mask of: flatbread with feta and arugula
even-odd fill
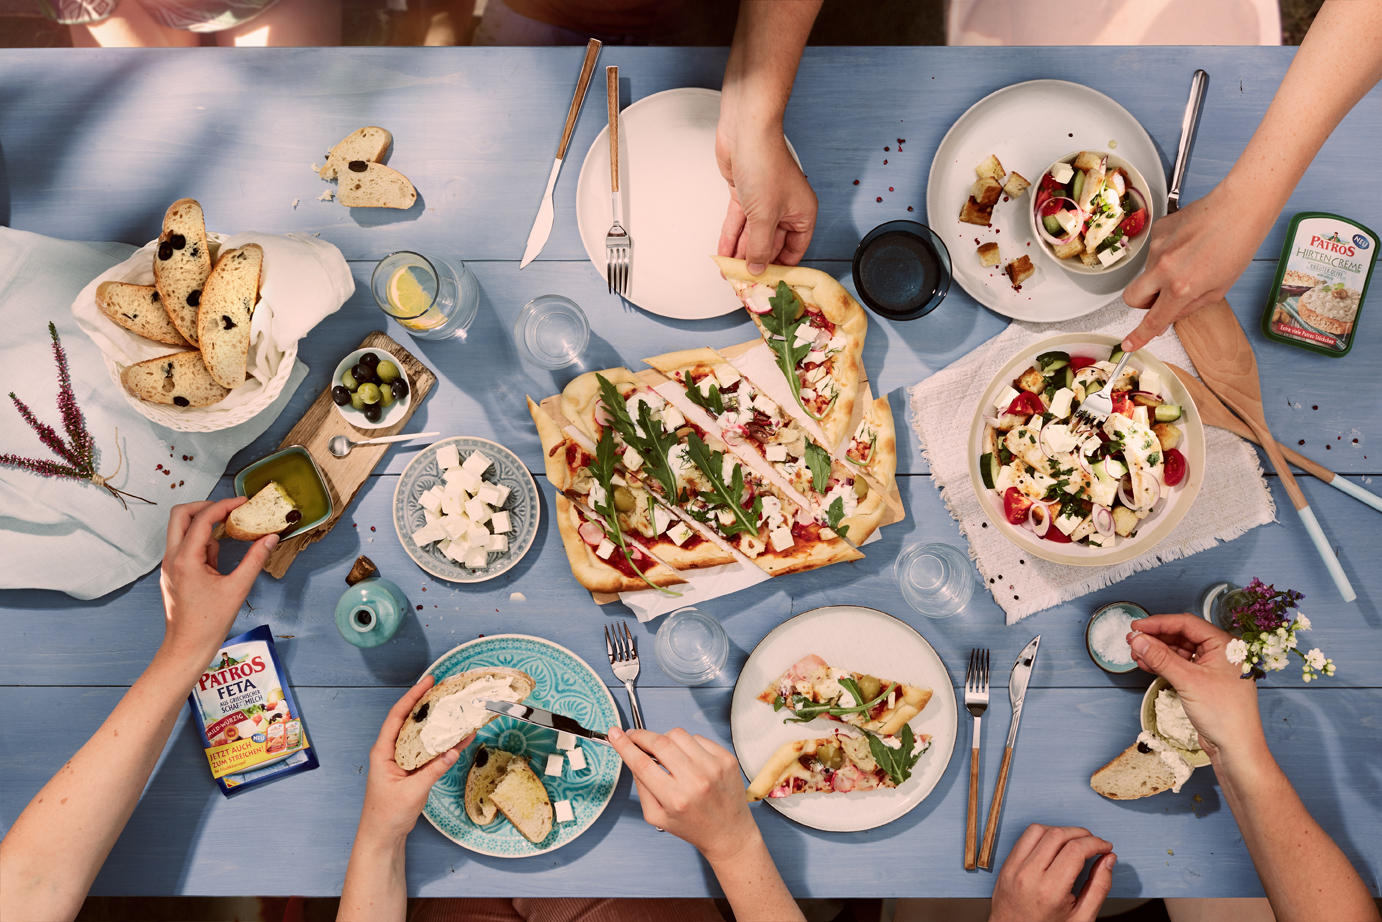
[[[905,724],[899,737],[868,734],[856,736],[837,731],[832,737],[794,741],[783,744],[756,775],[746,791],[747,801],[753,802],[767,798],[778,799],[806,793],[839,794],[896,788],[908,779],[915,764],[930,749],[931,737],[926,734],[915,735]]]
[[[888,398],[884,395],[878,398],[867,408],[847,448],[845,457],[885,488],[891,489],[895,476],[897,464],[897,448],[893,416]]]
[[[786,709],[795,713],[787,720],[804,723],[817,717],[836,721],[886,736],[896,733],[925,708],[932,695],[932,690],[830,666],[817,654],[809,654],[790,668],[758,695],[758,700],[772,705],[776,711]]]
[[[802,410],[819,424],[832,454],[848,434],[862,380],[862,355],[868,320],[862,307],[833,277],[816,269],[769,265],[761,276],[750,275],[744,260],[715,256],[716,263],[745,306],[766,344],[773,352],[789,388]]]

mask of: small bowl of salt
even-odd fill
[[[1132,631],[1131,622],[1150,616],[1147,611],[1134,603],[1121,601],[1107,604],[1095,612],[1089,620],[1086,631],[1086,646],[1091,659],[1104,671],[1113,674],[1125,674],[1133,671],[1137,668],[1125,636]]]

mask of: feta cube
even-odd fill
[[[653,529],[655,535],[663,534],[670,525],[676,521],[676,517],[668,510],[661,506],[655,505],[652,510]]]
[[[604,559],[608,559],[615,549],[615,545],[607,538],[602,538],[600,543],[595,552],[597,557]]]
[[[777,409],[776,404],[769,398],[762,394],[754,396],[751,402],[751,406],[755,409],[771,417]]]
[[[464,500],[457,496],[448,494],[444,496],[440,507],[443,514],[448,516],[464,514]]]
[[[814,399],[817,395],[817,390],[812,388],[801,388],[799,393],[802,400],[809,400]]]
[[[1074,234],[1079,230],[1081,222],[1078,215],[1063,207],[1061,210],[1055,213],[1054,217],[1063,230],[1068,234]]]
[[[493,513],[491,517],[490,525],[494,534],[506,534],[512,531],[509,512],[501,510]]]
[[[462,466],[464,470],[468,471],[478,477],[482,476],[490,467],[493,462],[478,450],[472,452],[466,459]]]
[[[486,483],[482,483],[479,488],[474,497],[487,505],[493,507],[501,505],[499,492],[493,484]]]
[[[722,476],[726,485],[732,484],[735,469],[739,464],[727,453],[723,456],[722,463]]]
[[[471,569],[482,569],[487,565],[488,559],[488,553],[486,549],[482,547],[471,547],[466,553],[464,559],[464,567]]]
[[[1001,414],[1006,412],[1012,401],[1019,396],[1019,392],[1010,385],[1006,385],[992,403],[994,408]]]
[[[459,538],[467,533],[471,523],[464,514],[443,516],[439,521],[448,537],[454,539]]]
[[[418,546],[424,546],[449,537],[443,527],[437,523],[429,523],[412,532],[412,539]]]
[[[549,776],[560,777],[562,774],[564,762],[564,757],[560,752],[548,754],[545,771],[545,774]]]
[[[829,352],[837,352],[844,349],[847,341],[845,335],[838,332],[832,336],[827,344],[826,349]]]
[[[1054,395],[1049,410],[1055,419],[1064,419],[1069,417],[1074,394],[1069,388],[1061,387]]]
[[[780,444],[770,444],[765,447],[765,453],[766,459],[770,462],[783,462],[787,460],[787,452],[786,447]]]
[[[1090,547],[1106,547],[1112,544],[1113,540],[1113,536],[1105,536],[1095,531],[1088,536],[1088,542]]]
[[[774,550],[780,552],[792,547],[794,543],[794,539],[790,528],[786,526],[782,526],[773,530],[770,534],[770,541]]]
[[[575,818],[570,801],[566,800],[561,800],[554,803],[555,818],[558,823],[566,823],[573,822]]]
[[[1154,371],[1144,370],[1139,374],[1139,389],[1151,393],[1159,395],[1162,393],[1162,381],[1160,375]]]
[[[439,514],[440,512],[443,499],[443,495],[430,488],[419,497],[419,503],[424,509],[433,514]]]
[[[491,535],[490,533],[483,525],[472,523],[466,533],[466,539],[472,548],[478,548],[487,549]]]
[[[729,387],[740,380],[741,376],[737,369],[729,363],[726,362],[715,367],[714,376],[721,388]]]
[[[1055,519],[1053,524],[1059,529],[1061,533],[1068,536],[1081,524],[1085,517],[1080,515],[1070,515],[1062,514]]]
[[[578,744],[576,736],[565,731],[558,731],[557,748],[561,750],[571,750],[577,748]]]
[[[1143,427],[1149,427],[1149,422],[1148,407],[1137,405],[1132,408],[1132,420],[1137,424]]]
[[[1098,254],[1098,258],[1101,264],[1106,268],[1118,261],[1128,252],[1129,247],[1125,246],[1114,246]]]
[[[492,511],[483,501],[478,498],[474,498],[466,502],[464,508],[465,513],[474,523],[483,523],[489,521],[492,515]]]
[[[716,514],[718,521],[723,528],[728,528],[733,526],[735,522],[735,517],[733,512],[727,509],[720,509]]]
[[[794,347],[799,348],[814,345],[814,334],[810,334],[810,327],[805,327],[807,332],[805,335],[801,326],[795,332]]]
[[[712,387],[716,387],[716,380],[709,376],[696,383],[702,397],[708,397]]]
[[[998,476],[994,478],[994,488],[998,493],[1003,494],[1011,487],[1017,486],[1017,480],[1014,470],[1011,466],[1004,466],[999,469]]]
[[[582,750],[578,748],[572,748],[567,753],[567,760],[572,771],[581,771],[587,769],[587,764]]]
[[[666,533],[669,539],[679,547],[692,537],[692,530],[683,522],[678,522],[670,527]]]
[[[591,506],[597,509],[607,503],[608,499],[607,491],[598,483],[592,483],[589,494],[589,501]]]
[[[497,508],[503,506],[511,492],[511,488],[501,483],[497,483],[493,485],[498,495],[498,499],[496,503],[490,504]]]
[[[817,349],[812,349],[807,355],[804,360],[805,363],[821,363],[825,361],[827,356],[825,351]]]
[[[684,415],[674,406],[668,404],[663,408],[662,415],[662,420],[666,429],[670,432],[674,431],[684,425],[686,421]]]
[[[458,563],[464,565],[465,555],[469,552],[470,548],[468,543],[464,541],[449,541],[443,549],[443,554]]]
[[[628,446],[623,454],[623,460],[624,464],[629,471],[634,472],[638,471],[643,464],[643,458],[632,446]]]
[[[440,516],[424,508],[424,520],[426,524],[431,524],[440,521]]]
[[[505,553],[508,549],[508,537],[502,534],[493,534],[488,536],[486,549],[491,552]]]
[[[440,470],[444,472],[450,469],[459,467],[461,463],[457,446],[455,443],[449,443],[438,448],[436,455],[436,459]]]
[[[1073,178],[1074,170],[1073,166],[1068,163],[1058,163],[1051,169],[1050,174],[1054,181],[1063,185],[1069,182]]]

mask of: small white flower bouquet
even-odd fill
[[[1244,678],[1260,678],[1270,671],[1282,671],[1289,663],[1289,656],[1293,651],[1303,659],[1302,678],[1307,683],[1319,676],[1333,676],[1336,670],[1333,661],[1326,658],[1318,647],[1303,653],[1299,650],[1298,632],[1311,630],[1311,621],[1301,612],[1291,613],[1303,595],[1292,590],[1278,591],[1254,578],[1247,588],[1236,594],[1238,598],[1228,614],[1239,637],[1227,644],[1226,655],[1229,662],[1240,666]]]

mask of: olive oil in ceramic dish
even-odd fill
[[[244,495],[253,496],[271,481],[278,483],[288,494],[301,514],[304,525],[318,522],[329,514],[331,506],[329,497],[313,462],[309,455],[302,449],[290,449],[266,459],[244,475],[243,483]]]
[[[1270,339],[1334,357],[1346,355],[1352,347],[1359,318],[1376,260],[1379,240],[1374,231],[1341,216],[1317,211],[1296,214],[1290,223],[1271,294],[1262,319],[1262,332]]]

